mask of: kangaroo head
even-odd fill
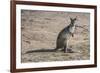
[[[71,22],[71,26],[72,24],[74,27],[75,21],[78,19],[76,18],[70,18]]]

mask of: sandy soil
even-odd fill
[[[90,55],[90,50],[89,52],[90,47],[89,40],[89,30],[90,18],[90,14],[88,13],[82,13],[64,12],[60,12],[42,11],[36,11],[26,10],[22,10],[21,13],[21,33],[22,37],[21,41],[22,47],[21,54],[21,62],[43,62],[56,61],[60,61],[77,60],[85,60],[89,59]],[[77,19],[78,19],[76,23],[78,26],[82,26],[84,28],[78,27],[76,28],[75,33],[73,38],[72,36],[70,40],[69,41],[69,47],[71,47],[74,52],[75,53],[65,53],[62,51],[58,51],[56,52],[52,50],[56,47],[56,40],[59,32],[65,27],[69,25],[70,21],[70,17],[75,18],[77,15]]]

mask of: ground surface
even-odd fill
[[[22,48],[21,55],[21,62],[42,62],[57,61],[61,61],[78,60],[85,60],[89,59],[90,55],[88,54],[90,53],[89,48],[90,47],[89,42],[89,27],[90,17],[89,13],[81,13],[63,12],[56,12],[44,11],[40,11],[22,10],[21,13],[21,39]],[[70,17],[75,18],[77,15],[77,20],[76,24],[83,27],[77,27],[75,31],[74,37],[71,37],[69,43],[69,47],[75,52],[73,53],[65,53],[62,51],[58,51],[56,52],[53,50],[56,46],[56,40],[59,32],[70,23]]]

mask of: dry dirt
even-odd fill
[[[89,13],[85,13],[61,12],[43,11],[39,11],[33,10],[35,11],[27,10],[22,10],[21,13],[21,44],[22,44],[21,47],[22,48],[21,53],[21,62],[25,62],[23,63],[30,62],[42,62],[57,61],[61,61],[78,60],[86,60],[90,58],[90,53],[89,34],[90,16],[90,14]],[[76,27],[75,33],[73,38],[72,36],[69,41],[69,47],[71,47],[74,52],[72,53],[65,53],[62,51],[58,51],[56,52],[52,50],[55,49],[56,45],[56,41],[58,34],[62,29],[70,24],[70,17],[75,18],[77,15],[77,20],[76,25],[80,26],[82,27]]]

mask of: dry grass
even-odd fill
[[[21,57],[21,61],[24,62],[41,62],[56,61],[60,61],[77,60],[85,60],[89,59],[90,55],[88,54],[90,53],[89,48],[90,48],[89,41],[89,31],[86,30],[89,30],[89,14],[87,13],[80,13],[64,12],[57,12],[41,11],[32,11],[22,10],[21,21],[21,25],[22,45],[22,49],[21,53],[22,53]],[[73,38],[72,36],[69,41],[69,47],[71,47],[74,52],[75,53],[65,53],[62,51],[58,51],[56,52],[52,50],[56,47],[56,40],[59,32],[70,23],[69,17],[75,17],[77,16],[78,18],[77,22],[76,24],[85,28],[85,29],[77,27]]]

